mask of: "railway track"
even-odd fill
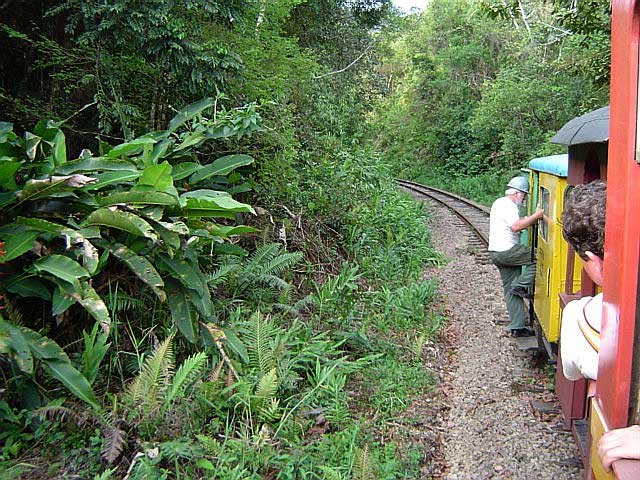
[[[487,251],[489,234],[489,221],[490,209],[485,206],[448,192],[409,181],[405,180],[397,180],[398,184],[406,189],[424,196],[433,200],[453,211],[473,232],[474,238],[470,239],[470,244],[478,249],[477,255],[483,263],[489,262]]]

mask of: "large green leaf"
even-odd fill
[[[100,208],[88,216],[86,220],[86,225],[100,225],[126,231],[134,235],[143,236],[157,242],[157,236],[150,224],[138,216],[130,212],[124,212],[120,210],[108,208]]]
[[[105,333],[109,333],[111,322],[110,316],[106,305],[102,299],[88,282],[81,282],[81,291],[77,294],[80,296],[73,295],[76,299],[100,324]]]
[[[8,355],[17,363],[19,369],[24,373],[32,374],[34,370],[34,366],[33,357],[27,340],[18,327],[6,321],[0,316],[0,353]]]
[[[56,173],[62,175],[67,175],[75,173],[87,172],[94,173],[100,171],[121,171],[137,172],[137,167],[128,161],[101,157],[87,157],[68,162],[56,168]]]
[[[162,303],[166,300],[166,295],[162,288],[164,287],[164,283],[160,275],[155,268],[147,258],[138,255],[126,246],[118,243],[112,245],[105,241],[96,243],[101,247],[108,250],[117,258],[126,264],[129,268],[136,276],[150,287]]]
[[[11,204],[11,203],[15,203],[18,199],[18,193],[20,192],[3,192],[5,193],[0,193],[0,209],[2,209]]]
[[[197,326],[197,315],[182,286],[172,280],[168,280],[167,284],[168,298],[168,303],[173,320],[179,330],[191,343],[195,343],[197,339],[195,326]]]
[[[15,181],[15,176],[17,172],[21,166],[21,162],[16,161],[10,157],[0,157],[0,186],[4,189],[14,191],[19,189]]]
[[[204,131],[194,131],[190,132],[182,138],[182,142],[173,150],[175,151],[179,151],[192,146],[196,145],[206,139]]]
[[[52,280],[57,286],[63,294],[73,299],[83,307],[94,319],[98,321],[105,333],[109,333],[111,323],[111,319],[105,303],[85,278],[72,284],[65,281],[59,278],[53,278]]]
[[[116,171],[101,173],[96,176],[97,182],[87,186],[84,190],[98,190],[106,186],[114,184],[120,184],[134,181],[141,175],[141,171],[126,171]]]
[[[163,162],[162,164],[150,165],[145,168],[134,190],[149,190],[149,188],[141,188],[144,187],[151,187],[153,191],[168,193],[177,197],[177,192],[173,184],[173,177],[171,176],[172,166],[167,162]]]
[[[215,224],[208,229],[210,234],[226,238],[230,236],[240,235],[248,233],[253,233],[257,231],[255,228],[243,225],[227,226],[223,226]]]
[[[60,235],[64,232],[72,232],[74,231],[65,226],[57,223],[42,219],[38,218],[21,217],[17,217],[13,224],[25,227],[31,230],[35,230],[39,232],[43,232],[55,234]]]
[[[92,274],[97,270],[98,264],[98,254],[96,249],[87,239],[86,234],[98,239],[100,235],[99,231],[93,232],[89,229],[83,229],[83,231],[77,231],[62,225],[42,219],[34,218],[18,217],[13,224],[28,228],[30,233],[37,236],[40,232],[44,232],[64,236],[67,244],[67,249],[72,244],[81,244],[81,249],[84,267]]]
[[[42,139],[41,137],[29,132],[25,132],[25,152],[30,161],[34,161],[36,157],[38,148]]]
[[[180,235],[174,231],[171,230],[164,227],[164,222],[156,222],[156,232],[159,238],[165,246],[175,250],[179,249],[181,244]]]
[[[190,178],[190,183],[194,184],[215,175],[226,175],[238,167],[248,165],[254,162],[254,160],[252,156],[241,154],[237,154],[233,155],[230,155],[219,158],[212,163],[195,172]]]
[[[127,191],[129,192],[118,192],[102,198],[100,198],[99,202],[102,207],[119,204],[140,205],[178,205],[178,199],[170,194],[161,192]]]
[[[233,255],[241,257],[246,257],[249,253],[244,249],[240,246],[228,243],[223,243],[215,246],[214,253],[220,255]]]
[[[208,197],[186,198],[186,204],[183,212],[189,216],[205,216],[218,217],[233,218],[233,213],[246,212],[256,213],[250,205],[239,202],[228,196],[219,196],[217,197]]]
[[[55,166],[59,166],[67,162],[66,141],[65,136],[62,130],[58,129],[52,141],[53,145],[53,150],[52,154]]]
[[[44,119],[39,121],[38,121],[34,128],[34,133],[39,136],[43,139],[52,142],[60,130],[60,124],[54,120],[48,119]]]
[[[0,122],[0,143],[2,143],[6,142],[9,137],[9,135],[14,135],[13,132],[13,124],[9,122],[1,121]]]
[[[42,361],[47,370],[52,376],[60,381],[75,395],[96,409],[100,409],[99,404],[86,378],[77,370],[72,365],[67,355],[58,344],[34,331],[23,327],[18,327],[25,338],[34,357]]]
[[[48,289],[42,281],[35,277],[30,275],[21,275],[10,280],[5,286],[7,291],[22,297],[35,297],[40,298],[46,301],[51,301],[51,295]]]
[[[193,162],[183,162],[174,166],[171,174],[174,180],[179,180],[184,178],[203,168],[200,164]]]
[[[249,355],[246,348],[244,344],[235,333],[234,329],[230,328],[221,328],[225,335],[225,342],[240,358],[243,362],[248,363],[250,360]]]
[[[35,239],[39,236],[39,232],[30,230],[25,231],[19,232],[13,235],[6,236],[5,241],[4,250],[6,251],[6,255],[0,257],[0,263],[4,263],[12,260],[22,255],[33,248]]]
[[[72,305],[76,303],[76,299],[66,293],[64,289],[57,285],[53,292],[52,301],[52,310],[51,314],[55,316],[63,313]]]
[[[143,136],[122,144],[116,146],[105,155],[110,158],[115,158],[123,156],[129,156],[137,154],[143,151],[143,150],[146,145],[155,144],[156,140],[150,136]]]
[[[46,179],[34,180],[34,179],[27,181],[22,191],[19,196],[21,202],[30,201],[45,197],[50,197],[58,193],[81,188],[96,182],[95,178],[86,176],[79,174],[75,174],[67,176],[54,176]]]
[[[179,112],[170,122],[167,130],[167,134],[170,134],[174,132],[186,122],[215,104],[215,98],[205,98],[183,108]]]
[[[68,237],[67,244],[70,240],[73,243],[83,242],[86,238],[99,237],[99,231],[96,232],[89,229],[78,231],[62,225],[39,218],[18,217],[14,222],[14,224],[32,230],[39,232],[48,233]]]
[[[171,258],[165,255],[157,256],[178,281],[179,280],[186,288],[196,291],[201,296],[208,294],[208,286],[205,278],[200,271],[198,265],[192,261],[186,259],[176,258]]]
[[[174,138],[165,138],[156,144],[153,149],[148,159],[145,157],[145,165],[149,165],[157,163],[159,159],[164,157],[166,153],[169,148],[174,142]]]
[[[205,292],[205,295],[201,295],[193,290],[186,290],[187,297],[195,307],[198,312],[202,317],[208,321],[211,321],[214,317],[214,313],[213,306],[208,288]]]
[[[86,239],[82,239],[77,242],[81,244],[82,257],[83,265],[91,275],[95,274],[97,270],[99,263],[99,258],[98,251],[92,243]]]
[[[60,279],[74,286],[77,292],[79,289],[79,279],[91,277],[89,273],[84,267],[74,260],[65,256],[57,254],[52,254],[34,261],[32,265],[32,269],[39,274],[48,274]]]
[[[183,222],[178,220],[174,222],[169,222],[157,221],[156,223],[160,225],[164,228],[172,232],[182,235],[189,235],[190,231],[189,227]]]
[[[180,195],[181,200],[185,200],[189,198],[202,198],[215,197],[213,198],[220,197],[230,197],[229,193],[225,191],[216,190],[208,189],[200,189],[196,190],[190,191],[184,193]]]

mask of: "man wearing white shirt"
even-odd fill
[[[563,236],[573,247],[582,260],[584,270],[594,283],[601,286],[603,282],[605,217],[606,211],[606,182],[596,181],[585,185],[576,186],[571,192],[566,201],[562,217],[563,223]],[[563,373],[568,380],[575,380],[584,377],[595,380],[597,376],[600,326],[602,310],[602,293],[593,297],[585,297],[568,303],[563,310],[561,328],[560,343]]]
[[[492,206],[490,216],[489,254],[492,261],[498,268],[501,277],[505,301],[511,322],[509,327],[513,336],[528,336],[533,335],[532,331],[526,327],[526,313],[522,297],[527,297],[535,279],[535,265],[530,248],[519,243],[519,232],[529,227],[543,217],[543,210],[538,206],[535,213],[529,216],[520,217],[518,207],[522,205],[529,191],[528,180],[524,177],[519,176],[511,179],[507,185],[505,196],[497,199]],[[521,266],[525,266],[524,272]]]

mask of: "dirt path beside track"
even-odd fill
[[[427,368],[435,373],[439,382],[437,389],[414,402],[403,416],[411,421],[401,421],[396,433],[399,440],[421,442],[425,448],[421,477],[445,480],[477,480],[500,479],[529,480],[580,480],[583,471],[571,433],[562,430],[561,414],[553,390],[553,379],[550,368],[535,361],[535,355],[507,335],[507,315],[502,296],[498,271],[494,266],[480,264],[468,242],[470,234],[459,220],[443,207],[432,205],[433,214],[431,224],[433,245],[450,261],[444,267],[427,269],[424,277],[439,279],[440,305],[449,321],[441,342],[427,348]]]

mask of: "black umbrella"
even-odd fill
[[[601,143],[609,140],[609,106],[607,106],[593,111],[581,116],[575,118],[571,120],[562,127],[550,141],[554,143],[568,146],[589,143]]]

